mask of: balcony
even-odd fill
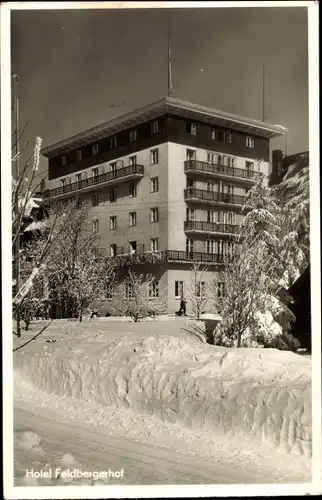
[[[94,188],[102,188],[106,186],[112,186],[120,183],[142,178],[144,175],[144,166],[140,165],[131,165],[116,170],[82,180],[53,189],[45,191],[42,194],[43,198],[49,199],[63,197],[74,194],[79,191],[83,192],[88,191]]]
[[[187,233],[198,233],[205,234],[209,235],[211,233],[221,235],[234,236],[238,234],[238,230],[239,226],[237,225],[226,224],[206,222],[202,221],[194,221],[190,220],[184,222],[184,231]]]
[[[161,251],[151,252],[137,253],[117,255],[115,257],[111,257],[119,267],[125,267],[133,265],[148,264],[182,263],[189,263],[198,262],[216,265],[221,265],[230,262],[232,257],[228,255],[197,252],[166,250],[159,250]]]
[[[210,205],[233,206],[238,206],[243,207],[245,202],[245,197],[240,195],[234,195],[226,193],[220,193],[211,191],[203,190],[192,188],[188,188],[184,190],[184,198],[186,202],[191,202],[202,203]]]
[[[186,174],[192,174],[201,177],[201,176],[209,178],[218,178],[228,180],[231,182],[233,178],[237,183],[237,181],[247,185],[251,184],[251,185],[255,184],[255,180],[256,172],[252,170],[249,170],[226,166],[227,165],[219,165],[211,164],[206,162],[194,160],[185,161],[184,168]]]

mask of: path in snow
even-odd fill
[[[110,478],[108,483],[117,484],[214,484],[304,482],[309,480],[310,475],[300,459],[295,460],[294,466],[284,467],[283,456],[276,455],[269,457],[232,448],[227,441],[215,441],[210,434],[190,430],[180,425],[163,422],[155,417],[142,416],[130,411],[103,407],[97,404],[47,394],[32,388],[16,376],[15,395],[16,399],[14,416],[15,426],[15,468],[16,486],[37,484],[41,485],[63,484],[56,480],[38,480],[38,484],[24,479],[26,469],[54,469],[60,465],[63,468],[80,468],[87,471],[125,470],[123,479]],[[91,484],[87,478],[80,484]],[[93,482],[100,485],[107,479]]]

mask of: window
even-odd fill
[[[246,174],[248,177],[252,177],[254,173],[254,162],[248,161],[246,161],[245,164],[246,170]]]
[[[149,287],[148,292],[149,298],[158,298],[159,296],[159,282],[157,281],[153,281],[153,282],[149,284]]]
[[[175,298],[181,298],[182,294],[183,296],[184,288],[184,282],[182,281],[175,281]]]
[[[229,213],[224,213],[224,223],[227,224],[232,225],[236,223],[236,213],[232,212],[227,212]]]
[[[93,233],[98,233],[99,231],[99,221],[98,219],[94,219],[92,222],[92,225]]]
[[[191,135],[196,136],[197,132],[197,127],[196,123],[188,123],[187,126],[187,132]]]
[[[157,148],[150,151],[150,157],[151,165],[156,164],[157,164],[159,160],[158,150]]]
[[[137,186],[135,182],[131,182],[129,185],[129,195],[134,198],[135,197],[137,196]]]
[[[130,131],[130,142],[135,142],[137,139],[137,129],[135,128],[131,130]]]
[[[215,188],[216,184],[214,181],[207,181],[207,191],[210,192],[215,192]]]
[[[114,162],[110,163],[111,172],[115,172],[117,168],[117,162]]]
[[[115,216],[111,216],[110,218],[110,222],[109,224],[110,230],[115,230],[117,227],[117,217]]]
[[[131,254],[136,253],[137,249],[137,243],[136,241],[133,241],[129,242],[129,247],[130,247],[129,249]]]
[[[129,226],[131,227],[136,226],[136,222],[137,216],[136,212],[130,212],[129,215]]]
[[[92,169],[92,173],[93,177],[97,177],[99,174],[98,168],[96,167]]]
[[[225,295],[225,283],[221,282],[218,282],[217,287],[217,294],[218,298],[223,298]]]
[[[204,298],[206,294],[206,286],[205,282],[201,281],[197,281],[196,285],[195,294],[197,298]]]
[[[81,150],[77,150],[76,155],[77,161],[83,160],[82,159],[82,152]]]
[[[247,136],[246,139],[246,147],[250,148],[254,148],[254,138],[249,136]]]
[[[186,252],[190,253],[194,251],[194,241],[190,239],[187,239],[186,242]]]
[[[229,167],[235,167],[235,158],[233,157],[227,157],[227,163]]]
[[[232,143],[232,134],[229,132],[225,132],[224,135],[224,139],[226,143]]]
[[[97,144],[93,144],[92,147],[92,155],[97,155],[99,151],[99,145],[96,143]]]
[[[113,187],[111,187],[109,192],[110,194],[110,202],[116,202],[117,196],[117,188]]]
[[[62,187],[66,185],[66,179],[64,178],[60,180],[60,183]]]
[[[112,257],[116,256],[117,252],[117,245],[115,244],[111,244],[110,247],[110,256]]]
[[[71,184],[71,177],[67,177],[66,180],[66,184],[68,184],[66,185]]]
[[[158,221],[158,209],[157,207],[155,208],[151,208],[150,215],[150,222],[153,223],[159,222]]]
[[[80,182],[82,179],[82,175],[83,174],[79,173],[75,175],[76,179],[76,182]]]
[[[99,193],[93,193],[92,196],[92,206],[94,207],[99,205]]]
[[[207,213],[207,222],[210,223],[214,223],[215,221],[216,216],[216,212],[212,210],[208,210]]]
[[[187,178],[186,183],[186,187],[189,188],[193,188],[195,187],[195,183],[194,180],[190,179]]]
[[[151,252],[154,252],[158,251],[158,238],[152,238],[150,241],[150,246]]]
[[[213,164],[215,164],[215,160],[216,156],[214,153],[210,152],[208,152],[207,155],[207,162]]]
[[[217,131],[213,130],[211,132],[211,139],[214,140],[216,139],[216,132]]]
[[[153,193],[158,192],[159,188],[159,181],[158,177],[153,177],[155,178],[151,178],[151,193]]]
[[[195,210],[193,209],[187,208],[186,211],[186,220],[189,221],[194,221],[195,219]]]
[[[224,141],[224,132],[220,130],[216,131],[216,134],[217,140],[222,141]]]
[[[133,284],[130,282],[126,282],[125,287],[125,299],[134,298],[134,293]]]
[[[137,163],[137,157],[138,156],[134,155],[130,157],[129,158],[129,165],[136,165]]]
[[[153,123],[152,121],[151,128],[151,135],[156,135],[158,133],[159,129],[159,123],[158,121],[154,121]]]
[[[215,242],[211,240],[207,240],[206,245],[206,250],[207,254],[212,254],[216,253],[216,251]]]
[[[195,160],[196,158],[196,152],[195,150],[187,149],[186,152],[186,159],[189,160]]]
[[[115,136],[111,138],[110,141],[110,147],[111,149],[115,149],[117,146],[117,136],[116,138]]]
[[[66,156],[63,156],[60,158],[60,162],[61,166],[65,166],[66,164]]]

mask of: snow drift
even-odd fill
[[[91,401],[107,406],[114,406],[157,416],[165,420],[181,422],[193,428],[210,429],[215,435],[240,441],[243,447],[269,446],[287,453],[311,456],[311,360],[293,353],[278,351],[274,349],[231,349],[203,344],[192,338],[176,337],[164,335],[143,337],[132,333],[121,338],[109,338],[106,333],[99,333],[94,337],[62,337],[53,343],[37,340],[14,354],[15,368],[36,387],[49,393]]]

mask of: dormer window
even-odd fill
[[[77,161],[81,161],[82,159],[82,152],[81,150],[77,150],[76,155]]]
[[[255,143],[254,138],[255,137],[247,136],[246,139],[246,147],[250,148],[254,148]]]
[[[196,136],[197,131],[197,127],[196,123],[188,123],[187,126],[187,132],[191,135]]]
[[[137,139],[137,129],[135,128],[131,130],[130,131],[130,142],[135,142]]]
[[[159,128],[159,123],[158,121],[154,121],[151,125],[151,135],[154,135],[158,134]]]
[[[61,166],[65,166],[66,164],[66,157],[65,155],[61,157],[60,160]]]
[[[117,146],[117,139],[115,136],[111,138],[110,143],[110,147],[111,149],[115,149]]]
[[[93,144],[92,147],[92,155],[97,155],[99,151],[99,145],[97,144]]]

